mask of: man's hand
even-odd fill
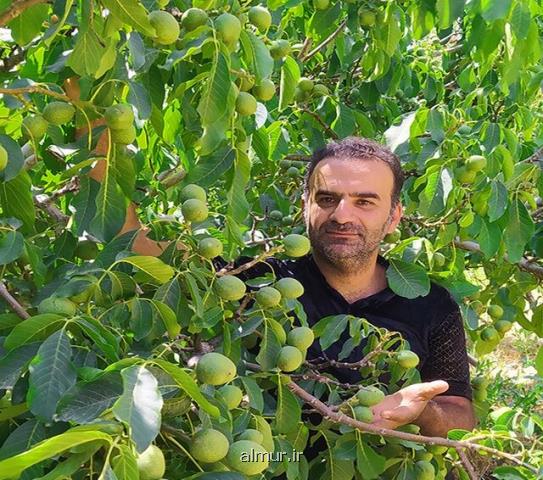
[[[394,429],[405,424],[412,423],[419,417],[426,407],[429,401],[433,399],[436,395],[440,394],[448,390],[449,386],[445,381],[439,380],[416,384],[406,387],[391,395],[386,396],[382,402],[372,408],[374,418],[373,425],[382,428]]]

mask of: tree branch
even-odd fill
[[[308,60],[312,57],[337,37],[342,31],[346,26],[348,20],[344,20],[335,31],[318,45],[315,48],[302,58],[299,59],[303,62]]]
[[[467,472],[470,479],[471,480],[478,480],[479,476],[476,472],[474,468],[466,454],[466,452],[462,449],[457,449],[457,451],[461,461],[465,468]]]
[[[236,275],[242,272],[251,268],[265,259],[270,257],[277,253],[282,251],[284,247],[282,246],[276,246],[268,251],[263,253],[254,259],[249,262],[244,264],[237,268],[230,270],[226,268],[221,269],[216,275],[218,276],[231,275]]]
[[[532,154],[531,156],[524,160],[526,162],[533,163],[540,162],[542,159],[543,161],[543,147],[541,147]]]
[[[0,94],[16,96],[21,96],[28,93],[37,93],[45,95],[51,96],[58,99],[63,101],[72,103],[72,101],[69,97],[64,94],[59,93],[48,89],[39,85],[34,85],[32,86],[16,88],[0,88]]]
[[[285,159],[290,160],[308,162],[310,162],[311,158],[311,156],[299,154],[291,154],[285,156]]]
[[[5,285],[1,280],[0,283],[0,296],[4,298],[11,308],[17,315],[23,319],[29,318],[30,316],[26,311],[14,297],[10,294]]]
[[[525,258],[516,264],[520,269],[527,271],[535,275],[538,279],[543,279],[543,267],[539,265],[533,260],[531,261]],[[482,253],[479,244],[473,241],[462,241],[457,237],[454,242],[455,246],[461,249],[477,253]],[[504,258],[507,262],[509,257],[505,254]]]
[[[313,112],[306,108],[300,108],[301,111],[308,114],[314,118],[326,131],[333,139],[337,139],[339,138],[337,134],[323,121],[317,113]]]
[[[17,0],[12,3],[11,8],[1,13],[0,14],[0,27],[4,26],[19,15],[25,10],[37,4],[42,3],[46,3],[48,0]]]
[[[496,456],[504,458],[516,464],[524,467],[535,473],[538,472],[537,468],[518,459],[513,455],[482,445],[471,443],[467,441],[456,441],[447,439],[440,437],[432,437],[412,434],[404,432],[383,428],[376,427],[370,424],[359,421],[340,412],[335,412],[331,408],[309,393],[292,381],[285,385],[296,395],[323,415],[324,418],[336,423],[340,423],[367,432],[387,437],[392,437],[414,442],[431,445],[442,445],[450,448],[454,448],[459,452],[465,449],[484,451]]]

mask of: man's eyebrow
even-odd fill
[[[373,192],[355,192],[349,194],[349,197],[358,198],[372,198],[377,200],[381,200],[381,198],[377,193]],[[340,193],[324,190],[319,190],[315,193],[316,197],[318,195],[326,195],[334,197],[338,197],[342,195]]]

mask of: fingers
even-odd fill
[[[439,394],[443,393],[448,390],[449,386],[448,383],[442,380],[437,380],[435,381],[422,383],[417,385],[417,394],[419,398],[425,400],[429,400]]]

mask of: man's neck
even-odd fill
[[[315,262],[329,285],[341,294],[347,302],[352,303],[358,300],[372,295],[386,288],[387,284],[384,267],[377,262],[378,252],[375,252],[366,264],[366,265],[354,271],[345,271],[334,266],[322,259],[318,255],[314,255]]]

